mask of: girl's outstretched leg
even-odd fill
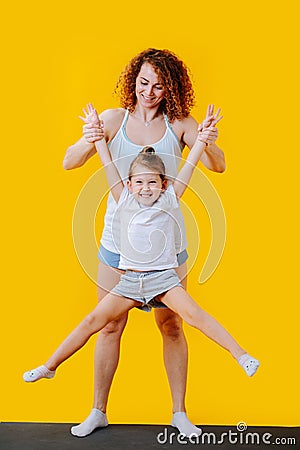
[[[259,361],[249,355],[245,351],[228,332],[224,327],[211,316],[199,307],[196,303],[182,287],[175,287],[161,296],[161,301],[182,317],[185,322],[203,332],[208,337],[230,352],[233,357],[234,357],[249,376],[253,376],[259,366]]]
[[[78,326],[65,340],[44,365],[23,374],[23,379],[27,382],[31,382],[36,381],[42,378],[51,378],[53,377],[58,366],[82,347],[92,335],[104,328],[108,323],[114,320],[134,307],[141,303],[115,294],[109,293],[83,321]]]

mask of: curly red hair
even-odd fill
[[[194,92],[190,78],[188,69],[182,61],[172,52],[166,49],[162,50],[150,48],[135,56],[128,64],[120,76],[115,91],[120,96],[120,103],[122,107],[133,113],[137,101],[135,92],[136,86],[136,80],[143,64],[147,63],[151,64],[158,76],[160,82],[165,89],[165,94],[160,106],[161,111],[167,115],[171,123],[176,119],[182,119],[188,116],[194,104]]]

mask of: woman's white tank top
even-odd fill
[[[145,145],[138,145],[132,142],[128,137],[126,133],[126,125],[130,111],[126,110],[121,126],[112,140],[108,145],[113,161],[117,168],[123,181],[127,179],[130,165],[132,161],[142,149]],[[154,148],[156,153],[161,157],[165,165],[167,176],[173,178],[177,175],[179,165],[181,161],[183,148],[178,138],[171,127],[166,115],[164,115],[166,130],[163,137],[155,143],[147,144]],[[108,250],[115,253],[119,252],[114,244],[112,236],[112,222],[114,219],[114,227],[116,226],[115,222],[116,218],[115,213],[117,205],[111,193],[109,193],[106,213],[104,219],[104,227],[101,239],[101,244]],[[181,224],[181,239],[177,239],[179,243],[175,253],[179,253],[185,249],[187,245],[183,217],[181,211],[178,220]]]

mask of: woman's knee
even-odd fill
[[[170,314],[163,315],[160,317],[156,317],[156,321],[159,329],[164,337],[167,337],[176,340],[182,337],[183,335],[182,323],[182,319],[176,314],[172,312],[172,314],[170,311]]]
[[[101,336],[104,338],[114,338],[119,337],[121,336],[123,332],[127,322],[128,314],[126,313],[117,319],[110,322],[103,328],[101,332]]]

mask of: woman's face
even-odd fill
[[[144,63],[141,68],[140,72],[137,77],[136,82],[136,91],[137,103],[146,108],[152,108],[158,106],[164,97],[164,89],[161,83],[159,82],[158,77],[152,65],[148,63]]]

